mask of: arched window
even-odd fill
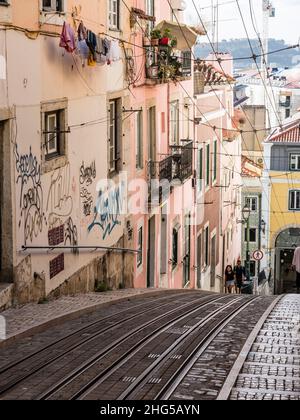
[[[300,244],[300,227],[298,228],[291,228],[284,231],[279,234],[276,241],[276,248],[297,248]]]

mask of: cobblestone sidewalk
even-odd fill
[[[12,337],[23,333],[31,329],[53,320],[60,318],[67,315],[72,314],[107,303],[124,299],[139,295],[143,295],[155,292],[155,289],[127,289],[123,290],[103,293],[92,293],[81,295],[63,297],[57,300],[42,304],[30,304],[17,308],[11,308],[5,311],[0,314],[6,320],[6,338],[8,339]]]
[[[230,400],[300,400],[300,296],[291,295],[282,299],[273,311],[265,323],[256,340],[241,373],[238,378],[236,385],[231,394]]]

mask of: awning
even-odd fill
[[[154,28],[160,30],[163,34],[166,29],[169,29],[173,37],[177,38],[177,44],[176,48],[180,50],[187,50],[196,44],[197,39],[199,35],[205,35],[206,33],[202,28],[198,28],[187,26],[189,25],[181,24],[177,24],[179,23],[163,20]]]

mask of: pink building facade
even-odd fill
[[[196,276],[195,253],[196,224],[195,219],[197,212],[196,206],[194,133],[193,64],[190,42],[188,38],[188,28],[186,37],[180,34],[179,23],[184,24],[183,13],[174,12],[167,1],[145,2],[141,0],[132,2],[134,7],[145,12],[145,16],[137,13],[132,29],[130,41],[135,44],[130,54],[133,59],[135,74],[132,85],[131,105],[137,111],[131,121],[131,130],[134,135],[135,147],[132,151],[132,159],[134,163],[133,178],[146,182],[143,200],[145,204],[145,212],[133,216],[132,220],[135,230],[135,247],[143,250],[142,258],[137,257],[135,283],[139,287],[145,287],[145,279],[147,287],[176,288],[194,288]],[[170,30],[170,38],[176,31],[177,45],[172,49],[163,45],[151,47],[151,27],[161,27],[161,21],[172,21],[164,27]],[[164,75],[165,63],[164,54],[174,55],[181,66],[177,74]],[[169,193],[155,191],[151,194],[151,182],[172,183]]]

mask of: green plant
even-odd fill
[[[152,39],[161,39],[162,35],[160,30],[156,29],[154,29],[152,30],[150,35]]]
[[[100,282],[102,283],[98,283],[95,289],[95,292],[98,293],[103,293],[111,290],[105,282]]]
[[[174,48],[177,46],[177,39],[176,38],[172,38],[171,43],[170,41],[170,45],[173,49]]]
[[[172,38],[171,30],[168,28],[167,27],[164,31],[163,36],[165,38]]]

